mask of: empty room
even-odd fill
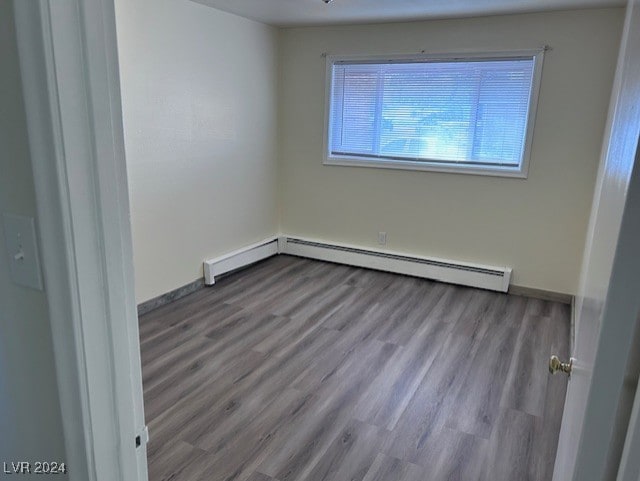
[[[640,255],[640,169],[636,157],[640,126],[640,5],[638,0],[462,0],[458,2],[401,0],[41,0],[30,2],[0,0],[2,29],[1,143],[8,154],[2,164],[1,300],[0,391],[4,397],[0,426],[13,442],[0,441],[4,475],[41,472],[52,479],[159,481],[638,481],[640,474],[640,321]]]

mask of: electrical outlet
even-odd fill
[[[386,245],[387,241],[387,233],[385,232],[379,232],[378,235],[378,241],[379,245]]]

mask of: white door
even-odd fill
[[[640,128],[640,0],[630,0],[628,7],[604,144],[593,204],[579,291],[576,301],[576,340],[573,354],[575,361],[568,387],[553,481],[599,481],[605,479],[605,472],[613,446],[615,419],[634,328],[640,307],[640,180],[640,163],[637,159]]]

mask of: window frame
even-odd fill
[[[528,174],[541,84],[545,48],[494,52],[466,52],[462,51],[433,53],[373,55],[326,55],[325,108],[323,165],[425,171],[520,178],[527,178]],[[529,102],[529,109],[525,132],[525,139],[522,160],[519,167],[505,167],[494,165],[454,165],[435,160],[427,161],[402,160],[382,157],[376,160],[369,157],[353,155],[331,155],[330,143],[332,130],[331,121],[331,104],[333,96],[333,67],[336,62],[345,62],[382,63],[386,62],[431,60],[442,61],[487,60],[485,61],[510,59],[533,58],[532,84]]]

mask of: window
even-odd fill
[[[526,177],[541,70],[542,51],[525,53],[478,55],[467,55],[463,58],[428,56],[381,58],[328,58],[328,92],[326,164],[442,171]]]

